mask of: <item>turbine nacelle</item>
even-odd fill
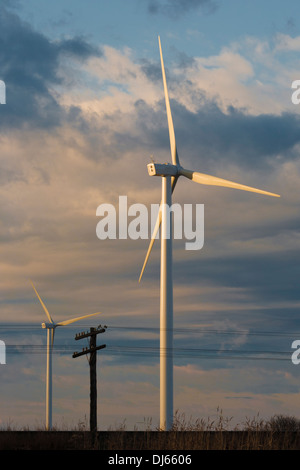
[[[43,329],[55,329],[55,328],[57,325],[53,323],[44,322],[43,321],[41,325]]]
[[[148,172],[150,176],[162,176],[160,177],[167,176],[177,176],[179,172],[179,168],[177,165],[167,164],[151,163],[147,165]]]

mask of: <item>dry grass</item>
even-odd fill
[[[86,450],[90,449],[99,450],[204,450],[300,450],[300,422],[296,417],[276,415],[267,422],[258,417],[250,419],[246,418],[245,422],[231,429],[232,418],[225,418],[220,410],[217,419],[209,420],[188,418],[183,414],[175,413],[173,429],[167,432],[163,432],[158,429],[152,430],[151,420],[145,421],[146,430],[127,431],[124,422],[114,430],[100,431],[93,435],[86,429],[86,422],[80,423],[74,430],[53,430],[49,432],[41,428],[35,431],[25,429],[17,431],[10,427],[0,431],[0,450],[16,450],[20,449],[27,450]]]

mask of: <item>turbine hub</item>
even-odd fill
[[[167,164],[166,164],[151,163],[147,165],[149,175],[152,176],[177,176],[178,174],[178,169],[177,165]]]

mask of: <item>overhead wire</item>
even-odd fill
[[[207,348],[187,348],[173,347],[172,352],[174,357],[183,358],[223,359],[256,360],[289,360],[293,351],[255,350],[245,350],[217,348],[213,349]],[[293,332],[275,331],[264,331],[234,330],[208,329],[200,326],[196,327],[173,328],[174,334],[201,334],[202,339],[204,335],[240,335],[270,337],[296,337],[297,333]],[[160,346],[129,346],[121,344],[106,344],[105,354],[114,355],[159,357],[160,353]],[[9,354],[27,353],[34,354],[42,354],[47,352],[47,348],[46,344],[6,344],[6,352]],[[160,329],[155,327],[134,327],[128,326],[114,325],[107,328],[111,330],[130,331],[135,332],[140,331],[156,333],[158,334]],[[32,325],[0,324],[0,330],[24,330],[42,329],[39,325]],[[54,344],[52,351],[55,354],[69,353],[74,352],[74,346],[65,344]],[[81,328],[87,327],[81,324]]]
[[[168,355],[171,351],[174,357],[188,358],[225,359],[280,360],[286,360],[290,359],[291,351],[256,350],[238,350],[219,348],[221,349],[199,348],[182,348],[176,347],[171,350],[164,350],[163,353]],[[114,346],[106,345],[106,353],[110,355],[159,357],[160,353],[160,347],[113,345]],[[6,346],[6,350],[8,354],[40,354],[47,353],[47,345],[26,345],[22,344],[16,345],[11,344]],[[74,346],[70,345],[54,345],[52,351],[55,354],[65,354],[74,352]]]
[[[173,328],[173,333],[182,333],[187,332],[206,334],[234,335],[262,336],[287,336],[294,337],[298,335],[300,337],[300,332],[291,331],[293,332],[283,331],[256,331],[244,329],[245,330],[227,330],[207,328],[199,326],[197,327],[192,326],[190,327],[181,327]],[[108,328],[110,330],[121,330],[146,331],[159,332],[161,328],[157,327],[151,327],[143,326],[139,327],[129,326],[113,325],[109,325]],[[25,329],[36,330],[41,330],[41,325],[32,325],[0,324],[0,330],[21,330]],[[80,329],[89,327],[91,325],[81,325]],[[65,325],[71,328],[77,328],[72,325]]]

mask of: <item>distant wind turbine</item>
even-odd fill
[[[160,38],[158,36],[166,108],[169,132],[171,156],[172,164],[161,164],[153,162],[147,165],[149,176],[162,176],[162,198],[156,224],[153,231],[149,246],[141,272],[139,280],[140,281],[147,263],[158,231],[161,224],[161,256],[160,289],[160,428],[163,430],[170,430],[173,424],[173,290],[172,267],[172,236],[171,211],[166,209],[172,205],[172,194],[179,177],[183,176],[197,183],[206,185],[219,186],[247,191],[275,197],[280,197],[279,195],[233,182],[217,177],[185,169],[180,164],[177,148],[168,92]]]
[[[86,315],[63,321],[56,323],[52,320],[51,316],[48,310],[37,291],[31,280],[32,286],[47,316],[49,323],[42,322],[42,328],[47,329],[47,358],[46,381],[46,429],[49,430],[52,428],[52,351],[53,347],[54,339],[55,328],[59,326],[65,326],[83,319],[94,316],[100,314],[100,312],[95,313]]]

